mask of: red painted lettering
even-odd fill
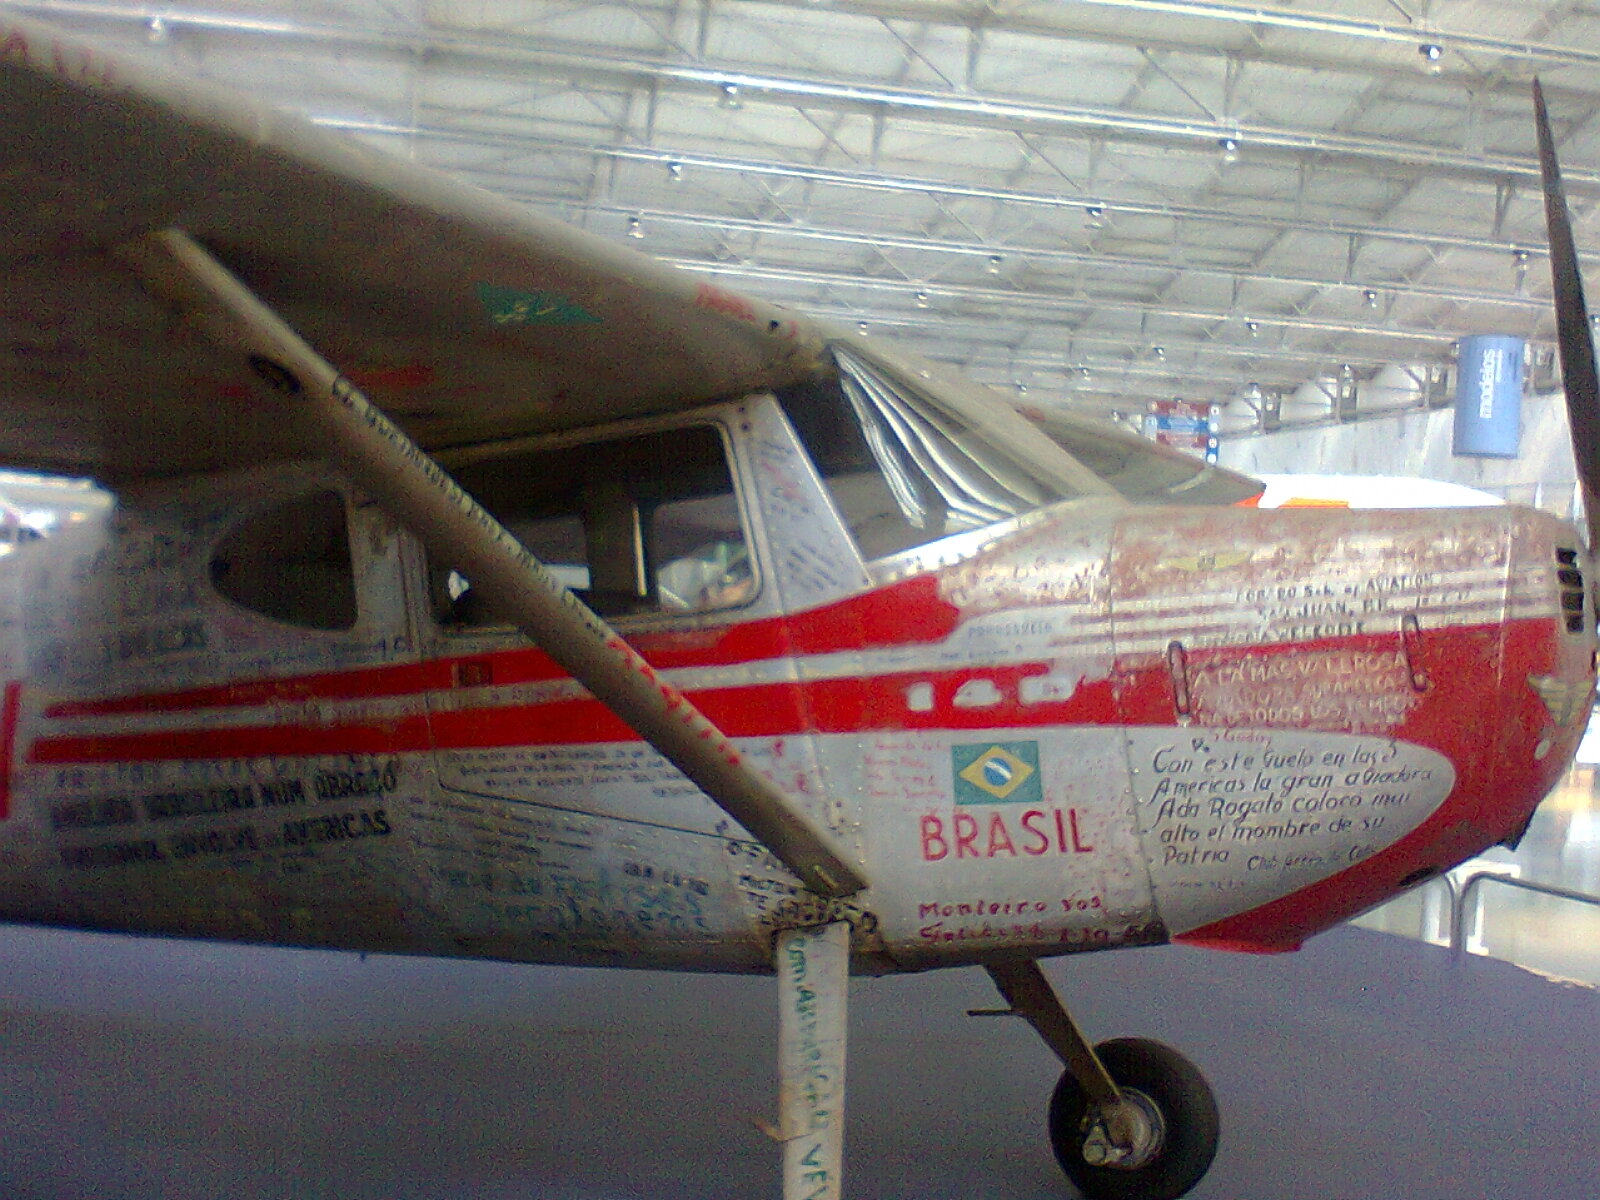
[[[742,297],[701,282],[697,286],[695,302],[696,306],[747,321],[755,321],[757,317],[754,307]]]
[[[988,841],[986,857],[992,858],[1003,852],[1014,858],[1016,851],[1001,814],[996,813],[991,816],[988,832]]]
[[[981,857],[975,843],[978,835],[978,825],[976,819],[969,814],[958,812],[953,817],[953,829],[955,840],[955,854],[957,858],[968,857]]]
[[[1050,844],[1047,834],[1034,826],[1033,821],[1044,819],[1045,813],[1040,810],[1027,810],[1021,818],[1022,826],[1029,839],[1037,839],[1038,842],[1024,841],[1023,852],[1031,856],[1042,855],[1048,851]]]
[[[937,861],[949,857],[960,858],[1035,857],[1050,854],[1090,854],[1096,848],[1085,839],[1077,809],[1027,809],[1018,816],[1013,809],[983,809],[977,814],[957,809],[945,816],[929,813],[920,818],[924,861]]]
[[[1088,853],[1093,852],[1094,846],[1082,843],[1078,823],[1078,815],[1076,809],[1069,809],[1068,813],[1070,825],[1073,850],[1077,853]]]

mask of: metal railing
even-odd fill
[[[1465,918],[1468,905],[1480,884],[1491,881],[1515,888],[1557,898],[1600,907],[1600,897],[1566,888],[1522,879],[1514,875],[1492,870],[1481,870],[1469,875],[1457,885],[1448,876],[1444,877],[1447,890],[1451,896],[1450,949],[1452,960],[1460,960],[1466,953],[1467,932]],[[1480,926],[1485,915],[1481,907],[1477,912]]]

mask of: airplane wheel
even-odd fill
[[[1050,1139],[1061,1168],[1088,1200],[1175,1200],[1190,1190],[1203,1176],[1214,1158],[1219,1134],[1218,1110],[1209,1086],[1197,1068],[1169,1046],[1147,1039],[1130,1038],[1107,1041],[1095,1049],[1131,1107],[1130,1117],[1137,1133],[1130,1148],[1118,1148],[1107,1135],[1105,1111],[1091,1104],[1072,1074],[1065,1073],[1055,1089],[1049,1112]]]

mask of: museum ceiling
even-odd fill
[[[1323,0],[1307,4],[1179,0],[823,0],[543,3],[526,0],[238,0],[154,5],[68,2],[11,6],[111,41],[132,42],[359,137],[743,290],[904,341],[1037,403],[1128,415],[1169,397],[1224,403],[1247,416],[1275,396],[1312,418],[1342,390],[1370,410],[1442,392],[1458,338],[1481,332],[1530,337],[1536,374],[1549,379],[1553,330],[1528,81],[1544,79],[1583,247],[1596,247],[1600,184],[1600,7],[1594,0]]]

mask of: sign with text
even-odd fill
[[[1143,422],[1143,434],[1159,444],[1173,447],[1204,458],[1208,462],[1216,462],[1218,457],[1220,407],[1212,404],[1174,400],[1151,401]]]

